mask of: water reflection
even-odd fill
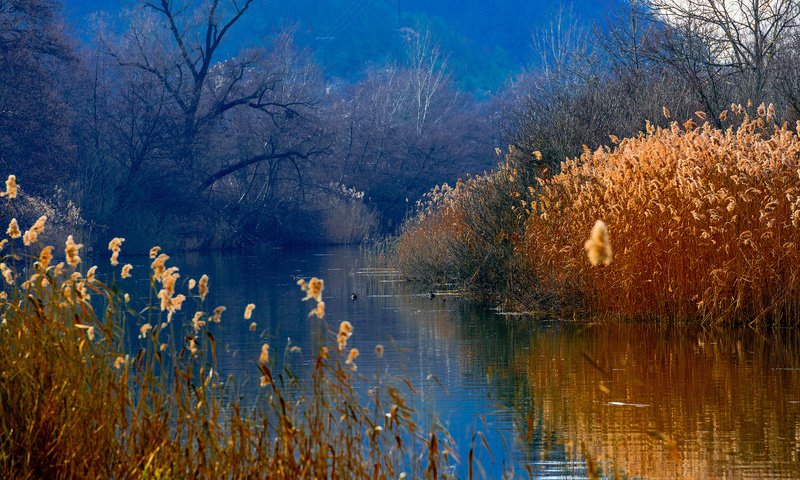
[[[321,330],[333,341],[338,322],[349,319],[355,330],[349,344],[361,350],[358,372],[370,381],[378,374],[403,374],[419,390],[414,405],[425,417],[437,416],[460,445],[459,476],[466,477],[469,446],[475,445],[477,472],[494,479],[511,468],[521,477],[586,478],[585,461],[575,454],[582,444],[609,474],[613,466],[624,476],[704,478],[731,477],[799,477],[800,346],[797,336],[789,333],[761,334],[748,330],[705,330],[689,328],[659,328],[636,325],[586,325],[502,315],[442,294],[433,299],[348,247],[297,251],[278,250],[256,255],[187,255],[174,257],[184,280],[208,272],[212,281],[207,306],[227,305],[222,323],[211,327],[220,347],[217,366],[223,378],[232,373],[239,381],[240,396],[256,400],[260,394],[256,365],[262,342],[269,342],[276,357],[288,360],[296,373],[306,371]],[[324,277],[327,315],[323,324],[307,317],[311,305],[301,302],[296,277]],[[253,317],[258,329],[252,333],[242,315],[246,303],[257,304]],[[387,347],[381,363],[372,352],[379,342]],[[290,340],[302,352],[281,354]],[[133,271],[145,271],[149,261],[142,257]],[[147,296],[147,282],[136,285],[141,298]],[[136,347],[135,325],[130,325],[132,348]],[[193,312],[188,303],[183,306],[190,318]]]

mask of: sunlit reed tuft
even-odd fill
[[[83,245],[74,242],[72,235],[69,235],[65,243],[65,249],[66,261],[71,267],[76,268],[81,262],[81,257],[79,256],[79,252]]]
[[[587,253],[590,262],[593,266],[597,266],[601,264],[606,265],[610,265],[612,258],[612,254],[607,225],[602,220],[597,220],[592,229],[589,239],[584,243],[584,247]]]
[[[12,218],[9,224],[8,228],[6,232],[9,237],[13,239],[19,238],[21,236],[21,232],[19,228],[18,223],[16,218]]]

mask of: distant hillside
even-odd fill
[[[538,0],[258,0],[233,35],[235,44],[241,47],[263,44],[279,29],[289,27],[296,29],[297,44],[312,51],[330,76],[351,80],[357,78],[369,65],[381,65],[388,61],[402,59],[403,52],[399,28],[427,26],[450,54],[450,65],[460,85],[466,90],[480,93],[496,89],[506,79],[531,61],[531,39],[534,32],[549,25],[562,4],[554,1]],[[126,7],[134,8],[140,3],[135,0],[66,0],[65,9],[69,21],[80,31],[86,29],[86,20],[92,12],[104,11],[114,16]],[[564,3],[587,25],[603,20],[620,0],[576,0]]]

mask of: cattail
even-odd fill
[[[204,274],[200,279],[198,283],[198,293],[201,299],[201,300],[205,300],[206,296],[208,293],[208,287],[209,277]]]
[[[337,335],[337,341],[340,352],[345,349],[348,338],[352,335],[353,327],[351,323],[347,321],[342,321],[340,325],[339,331]]]
[[[536,160],[538,161],[542,161],[543,157],[542,153],[541,152],[537,150],[538,151],[534,151],[533,154]]]
[[[170,303],[167,309],[168,311],[167,322],[170,322],[175,312],[181,310],[182,304],[186,298],[183,294],[179,294],[174,297],[170,299]]]
[[[76,282],[75,285],[75,295],[77,300],[82,303],[89,302],[90,297],[87,291],[85,282]]]
[[[662,112],[663,116],[667,119],[670,119],[670,113],[666,106],[663,106],[662,108]]]
[[[269,345],[265,343],[262,346],[259,358],[259,364],[263,366],[267,366],[269,362]]]
[[[121,278],[125,279],[131,277],[131,273],[130,273],[133,267],[131,264],[126,264],[122,267],[121,274]]]
[[[383,357],[384,351],[384,347],[382,344],[378,344],[375,348],[375,353],[377,358],[380,359]]]
[[[63,274],[63,270],[65,266],[64,262],[60,262],[54,266],[52,272],[53,277],[61,277]]]
[[[96,274],[97,266],[92,266],[87,272],[86,277],[86,281],[90,283],[94,283],[96,280]]]
[[[157,294],[157,297],[160,301],[160,310],[165,311],[169,309],[171,302],[171,297],[170,293],[166,290],[162,288]]]
[[[74,268],[76,268],[81,261],[79,254],[79,250],[83,247],[83,244],[76,244],[73,239],[72,235],[68,235],[66,242],[65,247],[66,260],[68,264]]]
[[[189,341],[189,349],[190,353],[192,356],[196,356],[198,352],[198,344],[196,339],[194,338],[190,338]]]
[[[246,306],[244,313],[244,319],[247,320],[251,319],[253,311],[255,308],[255,304],[251,303]]]
[[[7,235],[13,239],[18,238],[22,235],[18,225],[16,218],[12,218],[9,224],[7,231]]]
[[[766,107],[764,103],[761,103],[757,109],[757,112],[758,116],[763,117],[767,115],[767,112]]]
[[[16,198],[18,193],[18,186],[16,182],[16,178],[15,175],[9,175],[6,181],[6,191],[1,193],[0,192],[0,197],[6,196],[10,200]]]
[[[180,278],[179,267],[172,267],[168,268],[162,272],[161,277],[162,288],[166,289],[170,294],[175,294],[175,286],[178,278]]]
[[[150,259],[154,259],[157,257],[158,253],[161,249],[161,247],[159,246],[155,246],[151,248],[149,252],[149,257]]]
[[[309,313],[309,317],[314,316],[316,316],[321,319],[324,318],[325,314],[325,302],[319,301],[321,302],[318,302],[314,310],[313,310]]]
[[[257,326],[256,322],[251,322],[249,326],[249,330],[252,332],[255,332],[257,328]]]
[[[719,118],[719,119],[721,122],[725,122],[727,120],[728,110],[724,110],[720,113]]]
[[[159,345],[159,350],[163,352],[164,351],[168,348],[167,344],[163,343]]]
[[[608,265],[611,263],[612,255],[607,226],[602,220],[597,220],[592,229],[589,239],[585,242],[584,247],[587,252],[590,263],[594,266],[601,264]]]
[[[153,271],[153,278],[157,281],[161,281],[164,272],[166,268],[165,265],[166,261],[170,258],[168,255],[162,253],[155,258],[151,264],[151,268]]]
[[[0,272],[4,278],[7,284],[12,284],[14,283],[14,279],[12,270],[4,263],[0,263]]]
[[[125,293],[123,298],[126,304],[130,302],[130,295],[127,293]]]
[[[197,332],[203,327],[207,324],[206,323],[203,319],[202,321],[203,312],[198,311],[194,315],[193,319],[192,320],[192,325],[195,332]]]
[[[5,246],[8,242],[8,239],[3,239],[1,240],[0,241],[0,251],[2,251]]]
[[[195,279],[189,279],[188,284],[188,290],[191,291],[196,286],[196,282]]]
[[[260,378],[260,385],[262,388],[268,386],[272,383],[267,375],[262,375]]]
[[[357,365],[355,364],[355,360],[359,355],[360,353],[358,349],[354,348],[352,348],[349,353],[346,361],[344,362],[348,365],[351,365],[351,370],[356,371],[357,369]]]
[[[30,230],[26,231],[23,237],[23,241],[25,246],[29,246],[37,241],[39,235],[43,233],[45,224],[47,217],[43,215],[34,223]]]
[[[290,349],[290,353],[299,353],[301,352],[301,348],[298,346],[292,346]]]
[[[226,309],[226,307],[224,306],[219,306],[214,309],[214,313],[212,318],[211,320],[216,323],[220,323],[222,314]]]
[[[145,339],[149,331],[153,328],[151,324],[149,323],[145,323],[140,327],[140,331],[139,338]]]
[[[109,242],[108,246],[108,250],[112,251],[112,255],[109,263],[113,266],[118,266],[118,257],[121,249],[121,245],[125,240],[124,238],[116,237]]]
[[[306,284],[301,284],[301,288],[306,292],[306,296],[303,300],[315,299],[316,301],[321,302],[322,300],[322,292],[324,288],[324,284],[323,280],[318,278],[314,277]]]
[[[45,246],[40,253],[38,261],[41,268],[46,269],[48,268],[53,257],[52,253],[55,247],[51,246]]]

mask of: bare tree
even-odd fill
[[[450,96],[443,105],[439,105],[435,110],[434,102],[441,101],[444,96],[440,92],[447,87],[451,81],[447,68],[447,56],[442,53],[439,45],[434,43],[428,30],[418,32],[410,28],[403,28],[402,32],[406,42],[407,55],[409,63],[409,86],[416,104],[416,119],[415,123],[417,133],[422,133],[428,123],[437,124],[456,103],[457,96]],[[431,114],[435,111],[436,115]]]
[[[676,41],[666,44],[676,56],[685,58],[688,72],[707,71],[709,81],[714,82],[713,89],[720,89],[719,81],[725,82],[729,74],[737,74],[737,83],[744,85],[742,94],[755,100],[761,100],[769,88],[769,84],[774,77],[773,67],[775,60],[789,44],[789,38],[797,28],[800,15],[800,2],[791,0],[649,0],[649,6],[673,31],[671,39]]]
[[[253,0],[236,1],[208,0],[195,10],[190,3],[179,7],[171,0],[144,1],[143,10],[133,23],[123,49],[108,48],[121,67],[136,69],[149,75],[160,84],[180,119],[175,126],[175,159],[178,167],[196,176],[198,192],[204,191],[221,179],[240,169],[256,163],[272,159],[307,154],[300,152],[272,152],[267,149],[232,164],[226,161],[224,166],[213,160],[199,161],[198,155],[209,150],[210,133],[228,113],[242,108],[257,111],[267,119],[274,119],[280,116],[301,116],[303,109],[309,105],[309,99],[293,96],[287,99],[276,93],[288,79],[284,66],[268,62],[263,52],[254,50],[221,62],[217,61],[218,53],[227,35],[252,5]]]
[[[46,194],[55,185],[69,184],[68,172],[75,166],[74,142],[70,135],[73,112],[67,101],[68,92],[75,78],[71,67],[76,64],[72,48],[58,21],[58,4],[51,0],[0,0],[0,146],[0,174],[18,173],[24,170],[35,180],[26,184],[27,193]]]

